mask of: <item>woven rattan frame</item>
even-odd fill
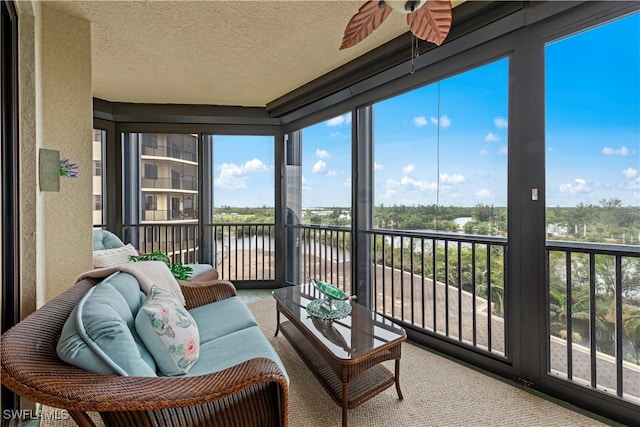
[[[0,337],[1,378],[2,384],[22,397],[56,408],[66,409],[79,426],[95,426],[86,412],[98,412],[106,426],[288,426],[288,386],[285,377],[275,362],[265,358],[255,358],[219,372],[196,377],[129,377],[94,374],[63,362],[56,356],[56,346],[63,326],[70,313],[85,293],[100,280],[83,279],[16,325]],[[192,308],[236,295],[235,286],[225,281],[206,282],[181,282],[181,286],[187,302],[187,308]]]

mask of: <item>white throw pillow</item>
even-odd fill
[[[103,250],[93,251],[93,262],[94,268],[101,268],[114,267],[130,261],[130,256],[135,256],[139,254],[131,244],[128,244],[123,247]]]
[[[200,338],[198,328],[192,316],[180,303],[176,296],[156,285],[155,284],[135,317],[135,328],[138,335],[154,359],[160,372],[165,375],[181,375],[187,373],[199,358],[199,349]]]

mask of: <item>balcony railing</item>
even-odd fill
[[[275,281],[275,275],[275,228],[274,224],[264,223],[221,223],[206,225],[204,231],[213,237],[213,251],[216,259],[215,263],[222,279],[228,280],[257,281]]]
[[[192,191],[194,192],[198,190],[198,183],[195,181],[190,179],[174,178],[146,178],[144,176],[141,180],[141,186],[143,190],[152,189],[163,189],[179,190]]]
[[[367,233],[370,237],[372,290],[374,309],[380,313],[414,327],[500,359],[509,359],[505,317],[511,308],[507,305],[509,288],[506,278],[507,238],[498,237],[388,230],[374,230]],[[570,242],[547,241],[547,302],[549,349],[549,374],[590,388],[613,394],[625,400],[640,402],[640,294],[637,283],[640,279],[640,247]],[[205,233],[210,233],[216,258],[215,265],[224,280],[257,281],[275,281],[275,226],[271,224],[224,223],[205,225]],[[300,259],[299,281],[304,282],[309,277],[322,278],[351,294],[351,235],[348,227],[310,225],[290,226]],[[128,239],[145,251],[161,250],[184,262],[195,262],[199,249],[197,224],[150,224],[125,226],[125,240],[128,234],[138,240]]]
[[[220,278],[225,280],[258,281],[275,281],[275,259],[274,224],[254,224],[226,223],[205,225],[204,233],[211,233],[213,244],[214,264],[220,274]],[[156,224],[131,224],[123,226],[124,241],[130,242],[139,250],[146,252],[160,251],[166,253],[173,262],[192,263],[199,261],[200,244],[198,224],[154,223]]]
[[[299,282],[303,283],[311,277],[330,283],[351,294],[351,276],[350,259],[351,251],[350,247],[351,233],[349,227],[345,227],[321,225],[297,225],[289,227],[296,233],[296,241],[300,258],[300,271]]]
[[[640,246],[591,244],[593,243],[547,241],[547,264],[548,278],[547,285],[549,324],[549,373],[563,379],[640,403],[640,289],[638,285],[640,277]]]
[[[151,210],[145,209],[143,211],[143,221],[158,221],[181,220],[185,221],[189,220],[193,221],[198,219],[198,211],[193,209],[175,210],[159,210],[155,209]]]
[[[199,255],[198,232],[198,225],[194,223],[188,224],[164,223],[157,223],[153,224],[145,224],[123,225],[123,241],[129,242],[140,251],[147,253],[159,251],[167,254],[172,262],[191,263],[197,262]]]
[[[433,233],[381,230],[370,231],[372,256],[372,291],[375,296],[374,303],[376,311],[408,324],[502,358],[506,358],[506,325],[504,320],[506,311],[506,263],[507,239],[500,237],[472,236],[449,233]]]
[[[193,162],[197,162],[197,154],[195,151],[191,151],[183,149],[169,145],[161,144],[157,144],[153,146],[143,143],[142,148],[142,155],[144,156],[167,157],[172,159],[185,160]]]

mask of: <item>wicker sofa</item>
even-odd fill
[[[280,365],[269,358],[256,357],[219,371],[195,376],[156,376],[152,377],[109,375],[93,373],[64,362],[57,356],[56,349],[64,324],[78,303],[101,279],[84,278],[5,333],[0,339],[1,374],[2,384],[22,397],[53,407],[65,409],[79,426],[95,426],[87,412],[97,412],[106,426],[288,426],[288,378]],[[185,308],[204,307],[237,295],[235,288],[231,283],[223,281],[181,283],[180,287],[186,301]]]

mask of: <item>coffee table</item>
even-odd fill
[[[281,331],[330,396],[342,409],[342,425],[346,427],[348,423],[348,410],[356,407],[395,384],[399,399],[403,399],[399,381],[401,350],[401,343],[406,341],[406,333],[404,329],[386,318],[355,302],[351,302],[352,308],[351,314],[342,319],[324,320],[309,316],[305,307],[312,301],[321,297],[320,292],[310,283],[273,290],[273,295],[277,304],[277,325],[275,336]],[[390,372],[381,362],[395,359],[395,373]],[[288,320],[281,323],[280,317],[281,312]]]

